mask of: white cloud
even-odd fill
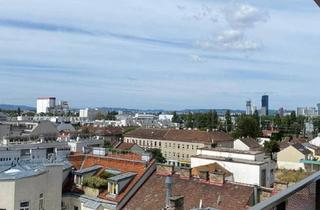
[[[189,55],[192,61],[198,63],[205,62],[205,59],[204,59],[198,55],[194,54],[190,54],[192,55]]]
[[[226,20],[230,25],[231,27],[238,28],[247,28],[255,26],[258,22],[264,22],[268,20],[268,13],[258,8],[248,4],[234,4],[234,5],[226,7],[224,11]]]

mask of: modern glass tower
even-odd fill
[[[261,111],[261,115],[268,116],[269,114],[269,97],[268,95],[264,95],[262,96],[262,100],[261,105],[262,103]]]

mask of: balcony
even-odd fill
[[[282,191],[270,198],[250,208],[249,210],[320,210],[320,171],[319,171],[304,179],[292,186]]]

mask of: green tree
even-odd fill
[[[260,131],[259,126],[256,121],[252,116],[248,116],[244,115],[242,116],[240,116],[237,121],[237,126],[234,134],[236,138],[243,137],[250,137],[255,138],[259,135]]]
[[[178,123],[178,116],[175,110],[173,113],[172,122],[174,123]]]
[[[190,111],[187,116],[186,123],[185,127],[189,128],[193,128],[194,126],[193,115]]]
[[[156,148],[152,149],[146,150],[152,154],[156,161],[156,162],[161,163],[165,163],[166,161],[165,157],[163,157],[163,156],[160,149],[157,149]]]
[[[226,132],[231,132],[232,130],[232,121],[231,114],[230,110],[227,110],[225,114],[225,120]]]
[[[280,150],[280,149],[278,141],[272,140],[268,141],[265,141],[264,144],[264,149],[266,153],[270,154],[271,159],[272,158],[272,154],[276,152],[279,152]]]
[[[218,114],[216,110],[214,110],[212,114],[212,122],[213,126],[212,124],[213,129],[217,129],[219,126],[219,119]]]

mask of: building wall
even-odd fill
[[[259,153],[254,155],[250,154],[237,153],[218,151],[220,150],[213,150],[199,149],[197,152],[198,155],[202,154],[203,155],[219,157],[229,158],[233,158],[246,160],[255,161],[264,161],[265,154],[263,153]]]
[[[233,174],[233,179],[232,181],[240,183],[256,185],[260,185],[262,184],[261,175],[263,169],[266,169],[266,184],[269,188],[269,186],[274,183],[273,176],[271,176],[271,172],[272,168],[267,163],[263,165],[255,165],[242,163],[223,161],[222,160],[204,159],[195,157],[191,157],[191,166],[192,168],[196,167],[213,163],[217,163],[229,171]],[[244,171],[245,168],[245,173]]]
[[[184,163],[185,164],[190,164],[191,158],[191,156],[196,155],[197,151],[198,148],[202,148],[206,145],[203,143],[194,143],[190,142],[174,141],[163,140],[149,139],[145,139],[137,138],[125,137],[123,142],[131,143],[135,143],[139,145],[141,147],[145,149],[153,148],[157,148],[160,149],[164,157],[172,164]]]
[[[234,141],[234,149],[241,150],[247,150],[245,151],[250,150],[250,148],[240,140],[238,139]]]
[[[302,159],[306,159],[306,156],[293,147],[291,146],[290,146],[286,148],[279,152],[278,151],[277,158],[277,164],[279,169],[288,169],[297,170],[300,168],[304,169],[304,164],[300,163],[301,158]]]
[[[11,210],[15,209],[14,205],[15,203],[14,199],[15,191],[15,182],[13,181],[8,181],[4,182],[0,181],[0,209],[4,209]]]

